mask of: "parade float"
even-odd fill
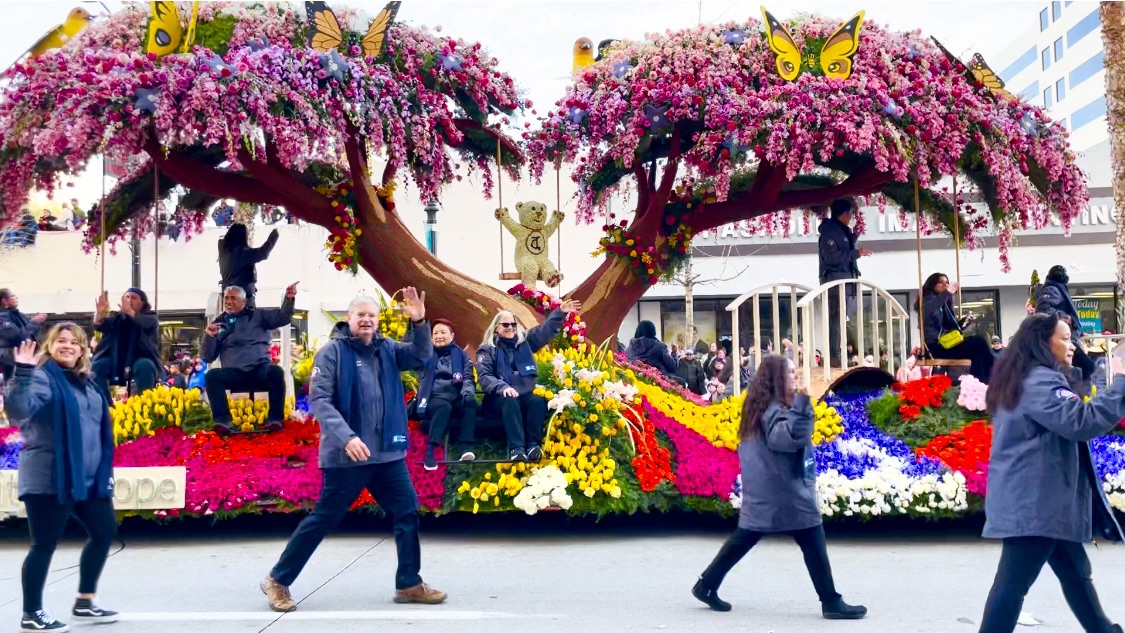
[[[427,277],[429,296],[474,340],[499,308],[529,324],[555,301],[530,288],[494,289],[448,267],[415,241],[394,208],[395,184],[407,182],[423,202],[439,197],[443,183],[477,174],[488,196],[499,167],[515,178],[522,164],[538,179],[549,168],[574,167],[579,222],[603,222],[602,266],[571,294],[585,305],[556,341],[537,355],[540,394],[551,403],[542,463],[443,463],[433,472],[422,469],[423,430],[412,421],[408,462],[422,509],[433,514],[561,511],[572,515],[686,511],[732,515],[740,506],[738,397],[710,404],[610,352],[605,342],[646,289],[681,266],[692,235],[733,221],[756,233],[785,233],[787,213],[807,213],[837,197],[863,194],[914,211],[926,233],[948,228],[970,244],[992,226],[1006,254],[1014,228],[1042,227],[1053,217],[1067,226],[1087,202],[1086,190],[1062,125],[1007,92],[981,59],[965,64],[921,33],[893,33],[862,19],[750,19],[609,44],[600,61],[578,69],[566,95],[517,143],[506,132],[530,106],[482,46],[395,21],[392,5],[369,21],[313,2],[307,16],[278,3],[156,3],[125,8],[91,24],[60,47],[36,53],[11,68],[0,99],[0,223],[14,222],[32,190],[52,191],[62,177],[82,172],[96,155],[129,167],[113,189],[87,213],[87,245],[93,249],[173,220],[190,233],[219,198],[253,203],[326,228],[328,258],[340,271],[364,269],[384,288],[404,287]],[[983,385],[931,377],[872,393],[829,396],[817,404],[815,441],[821,511],[828,517],[959,517],[979,510],[987,476],[988,420],[981,408]],[[319,493],[318,427],[305,399],[296,397],[282,432],[257,432],[265,413],[255,402],[234,401],[240,435],[212,434],[209,410],[195,392],[159,387],[113,405],[119,468],[175,467],[186,471],[183,507],[133,512],[156,520],[309,510]],[[1116,510],[1125,512],[1125,437],[1112,434],[1092,442],[1099,475]],[[956,174],[968,181],[985,205],[972,207],[941,183]],[[2,469],[12,469],[21,446],[18,430],[3,430]],[[610,216],[608,197],[627,187],[636,191],[636,209]],[[399,336],[392,305],[383,319],[383,335]],[[293,375],[308,378],[310,356],[299,358]],[[377,500],[364,496],[355,509],[377,508]],[[417,377],[403,375],[408,394]],[[373,155],[385,163],[375,177]]]

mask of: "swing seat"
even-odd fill
[[[519,280],[522,278],[520,273],[516,272],[507,272],[499,274],[499,280],[504,281],[514,281]]]

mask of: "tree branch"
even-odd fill
[[[387,220],[387,211],[378,199],[375,191],[371,184],[371,179],[366,156],[366,142],[354,125],[347,123],[347,137],[345,141],[345,150],[351,174],[352,185],[357,201],[358,211],[361,216],[378,220],[381,224],[385,224]]]
[[[394,180],[397,170],[391,161],[388,162],[383,171],[382,178],[381,177],[382,186],[387,186],[390,182]]]
[[[642,162],[638,157],[634,157],[632,169],[637,182],[638,196],[638,200],[636,214],[642,213],[646,210],[652,194],[649,183],[649,178]]]
[[[283,205],[286,200],[276,192],[255,179],[230,171],[219,169],[182,151],[172,151],[166,156],[158,142],[150,137],[145,143],[145,150],[153,159],[156,166],[173,180],[188,189],[199,191],[218,198],[232,198],[243,201],[262,204]]]
[[[239,147],[239,160],[252,176],[266,186],[276,191],[283,199],[283,205],[300,218],[326,228],[331,228],[334,224],[334,212],[328,199],[318,193],[313,189],[300,183],[287,168],[277,168],[257,160],[244,148]]]
[[[504,150],[505,154],[515,156],[521,164],[525,161],[525,156],[518,146],[511,139],[495,130],[470,119],[458,118],[453,120],[455,127],[464,132],[470,130],[480,130],[493,137],[501,144]],[[451,147],[457,147],[458,144],[449,143]]]

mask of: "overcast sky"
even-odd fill
[[[496,1],[434,2],[405,0],[398,15],[398,21],[432,27],[441,26],[444,34],[482,43],[499,59],[502,69],[512,75],[541,113],[563,95],[569,78],[573,42],[584,35],[596,42],[606,38],[639,39],[647,33],[689,27],[699,22],[714,23],[758,17],[762,0],[746,1],[721,0],[702,2],[596,2]],[[966,60],[976,51],[988,58],[1003,50],[1012,40],[1037,23],[1039,10],[1045,2],[988,2],[938,1],[856,2],[848,0],[814,2],[773,0],[766,7],[781,19],[805,12],[838,17],[842,22],[861,9],[866,10],[866,19],[896,30],[923,29],[926,34],[935,36]],[[62,2],[38,0],[4,3],[5,17],[0,23],[0,66],[7,67],[44,33],[61,22],[72,7],[82,4],[95,15],[106,14],[101,2]],[[374,15],[384,2],[330,2],[330,6],[350,5]],[[124,6],[122,2],[105,2],[112,11]],[[84,181],[80,187],[83,192],[91,190]]]

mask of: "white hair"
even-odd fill
[[[505,313],[511,314],[513,319],[517,322],[516,333],[517,345],[526,342],[527,332],[515,317],[515,315],[509,311],[501,311],[496,314],[485,332],[484,337],[481,343],[480,347],[496,346],[498,341],[499,336],[495,331],[501,319],[501,315]]]
[[[238,298],[242,300],[246,300],[247,296],[245,291],[242,287],[238,286],[229,286],[225,289],[224,293],[233,291]]]
[[[376,299],[367,295],[361,295],[354,298],[349,304],[347,311],[348,315],[357,311],[361,306],[370,305],[378,307],[378,303]]]

